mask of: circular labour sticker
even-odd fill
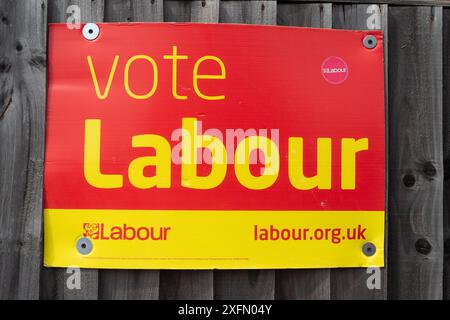
[[[344,82],[347,78],[349,73],[347,64],[344,60],[340,58],[335,56],[327,57],[322,64],[321,68],[321,72],[323,76],[326,81],[332,84],[340,84]]]

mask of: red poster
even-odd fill
[[[99,24],[98,34],[92,41],[83,36],[83,30],[69,30],[63,23],[49,26],[47,126],[45,168],[45,263],[50,266],[76,265],[99,268],[263,268],[334,267],[383,265],[385,189],[385,154],[383,40],[381,33],[264,26],[209,24],[132,23],[128,24]],[[80,250],[80,243],[89,246],[87,251]]]

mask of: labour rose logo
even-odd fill
[[[83,231],[83,236],[87,237],[91,237],[91,238],[98,234],[99,230],[99,224],[97,223],[84,223],[83,225],[84,233]]]

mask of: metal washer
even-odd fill
[[[376,252],[376,247],[373,243],[369,242],[367,242],[363,244],[362,249],[363,254],[368,257],[373,256]]]
[[[85,24],[82,30],[82,33],[85,39],[91,41],[92,41],[98,38],[100,31],[98,25],[94,23],[88,23],[86,24]]]
[[[376,47],[377,45],[377,40],[375,36],[371,35],[366,35],[363,39],[363,43],[364,47],[368,49],[372,49]]]
[[[87,255],[92,252],[93,246],[92,240],[91,239],[86,237],[83,237],[78,239],[76,244],[76,248],[79,253],[83,255]]]

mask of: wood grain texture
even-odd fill
[[[387,56],[387,40],[388,10],[387,5],[365,4],[333,4],[333,28],[337,29],[370,30],[376,29],[384,31],[384,42],[385,56]],[[372,273],[367,274],[367,268],[356,268],[334,269],[331,272],[331,299],[387,299],[387,267],[380,270],[381,282],[381,289],[369,289],[367,285],[367,280]],[[386,84],[385,89],[387,98],[388,88]],[[387,254],[387,247],[385,244],[385,254]],[[387,62],[385,58],[385,66],[387,66]],[[385,240],[387,244],[387,233]],[[388,70],[385,68],[386,74]]]
[[[306,27],[319,28],[332,28],[332,3],[298,3],[279,1],[277,8],[277,25]]]
[[[386,4],[404,6],[450,6],[450,0],[379,0],[375,2],[378,4]],[[347,3],[372,4],[374,0],[339,0],[334,3]],[[283,0],[290,2],[297,2],[299,1],[309,3],[311,2],[316,3],[329,2],[326,0]],[[252,1],[250,0],[243,0],[246,1]]]
[[[169,22],[180,22],[217,23],[219,18],[219,0],[199,0],[191,1],[165,0],[164,3],[164,21]]]
[[[40,268],[42,261],[42,203],[45,113],[46,55],[46,0],[2,0],[0,6],[0,128],[0,299],[37,299],[39,295]]]
[[[443,293],[443,298],[450,301],[450,9],[446,8],[443,11],[443,135],[444,180],[444,251],[444,270]]]
[[[74,5],[78,6],[80,9],[81,17],[81,22],[102,22],[104,15],[104,0],[48,0],[48,23],[57,22],[62,23],[67,22],[71,14],[68,10],[69,6]]]
[[[258,0],[252,1],[233,1],[220,1],[220,16],[219,21],[222,23],[236,23],[253,24],[276,25],[277,21],[277,1],[262,1]]]
[[[163,0],[105,0],[104,19],[105,22],[159,22],[163,21]]]
[[[80,289],[70,289],[67,285],[68,281],[71,282],[69,277],[73,274],[69,269],[63,268],[46,268],[44,267],[41,272],[41,278],[40,299],[47,300],[94,300],[98,299],[98,271],[95,269],[80,269]]]
[[[389,297],[395,299],[442,299],[443,257],[443,161],[442,112],[442,7],[389,7],[389,93],[390,118],[389,191],[390,228],[389,255]]]
[[[204,270],[186,270],[174,271],[167,270],[161,271],[160,284],[160,299],[213,299],[213,271]],[[201,1],[198,0],[194,1],[164,1],[164,21],[171,22],[204,22],[217,23],[219,19],[219,0],[207,0]]]
[[[293,270],[276,270],[276,299],[291,299],[314,300],[318,299],[323,300],[330,299],[330,269],[315,269]],[[278,10],[277,19],[279,25],[308,27],[323,28],[331,28],[332,24],[332,6],[330,3],[314,4],[280,2],[277,9]]]
[[[175,271],[169,270],[161,270],[160,287],[160,300],[213,300],[213,272],[206,270],[179,270]]]
[[[275,274],[274,270],[221,270],[214,273],[214,299],[274,299],[275,278]],[[277,18],[277,9],[275,1],[220,1],[220,23],[238,23],[275,25]]]
[[[160,275],[158,270],[99,270],[99,299],[109,300],[144,299],[159,299],[159,281]],[[158,22],[163,21],[163,0],[152,1],[144,0],[105,0],[104,19],[105,22]]]
[[[388,5],[368,4],[333,4],[333,28],[336,29],[363,30],[384,30],[384,37],[386,37],[387,31]]]
[[[66,282],[69,275],[65,268],[43,268],[42,273],[40,294],[42,299],[78,300],[85,299],[93,300],[98,298],[98,271],[94,269],[83,269],[80,271],[81,281],[80,289],[69,289]],[[70,5],[75,5],[80,8],[81,22],[102,22],[104,14],[104,0],[48,0],[48,22],[67,22],[71,14],[67,9]]]
[[[155,300],[159,298],[159,271],[155,270],[99,270],[99,299],[106,300]]]
[[[276,275],[276,293],[275,298],[278,300],[330,300],[330,269],[306,269],[302,270],[298,269],[292,269],[290,270],[277,270]]]

